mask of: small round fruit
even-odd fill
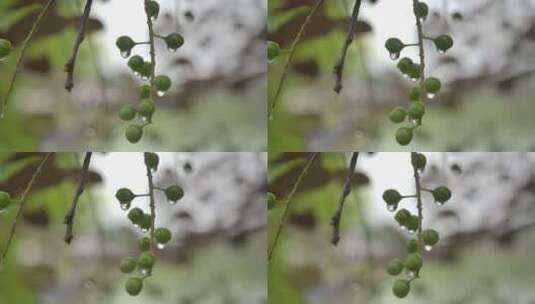
[[[404,127],[397,129],[395,137],[397,142],[401,145],[404,146],[408,145],[411,141],[413,136],[413,132],[411,128]]]
[[[139,71],[142,67],[144,63],[144,61],[142,57],[138,55],[134,55],[129,59],[127,64],[130,68],[131,70],[135,71]]]
[[[121,189],[117,190],[116,195],[115,195],[117,199],[120,203],[125,204],[130,203],[135,197],[135,195],[130,189],[126,188],[119,188]]]
[[[9,206],[11,201],[10,194],[6,192],[2,191],[0,191],[0,211],[5,209]]]
[[[149,251],[151,248],[151,242],[150,238],[146,237],[143,237],[139,242],[139,248],[142,252],[147,251]]]
[[[153,267],[155,260],[153,254],[149,252],[143,252],[138,259],[138,265],[143,269],[149,269]]]
[[[144,63],[140,70],[138,71],[143,80],[144,80],[148,79],[151,75],[152,68],[152,64],[149,62],[144,62]]]
[[[142,217],[138,223],[142,231],[147,231],[151,228],[152,224],[152,218],[150,214],[146,214],[145,212]]]
[[[12,46],[10,41],[5,39],[0,39],[0,60],[8,56],[11,52]]]
[[[422,236],[423,241],[425,245],[432,246],[433,246],[437,244],[439,240],[439,236],[438,232],[432,229],[427,230],[423,231]]]
[[[420,99],[420,89],[417,87],[411,87],[409,90],[409,99],[412,101],[419,101]]]
[[[136,143],[141,139],[143,131],[142,127],[138,125],[129,125],[126,130],[125,135],[128,141],[132,143]]]
[[[410,231],[414,231],[418,230],[420,221],[418,216],[414,215],[407,220],[406,225],[407,229]]]
[[[406,110],[401,107],[396,107],[390,112],[389,119],[394,123],[400,123],[404,121],[406,117],[407,113]]]
[[[171,80],[168,76],[164,75],[160,75],[155,78],[155,85],[156,89],[160,92],[164,92],[168,90],[171,86]]]
[[[133,47],[135,46],[135,42],[128,36],[120,36],[116,41],[116,45],[122,53],[123,52],[130,52]]]
[[[147,6],[146,9],[147,14],[154,20],[158,17],[160,11],[160,7],[157,1],[149,1]]]
[[[424,19],[427,17],[429,10],[428,6],[426,3],[422,2],[418,2],[414,8],[414,11],[417,17]]]
[[[398,259],[394,259],[390,261],[387,266],[387,272],[391,275],[399,275],[403,270],[404,266],[402,261]]]
[[[421,65],[419,64],[414,64],[408,74],[411,79],[416,80],[420,78],[421,74]]]
[[[416,253],[418,250],[418,241],[416,239],[412,239],[408,241],[407,240],[406,247],[407,253]]]
[[[432,194],[436,202],[443,203],[444,203],[447,201],[451,198],[451,192],[447,187],[443,186],[439,186],[432,191]]]
[[[165,189],[165,194],[168,200],[175,202],[179,200],[183,197],[184,193],[183,189],[179,186],[177,185],[173,185],[168,187]]]
[[[151,97],[152,90],[151,89],[150,85],[142,85],[144,86],[140,86],[139,90],[141,99],[146,99]]]
[[[126,257],[122,259],[120,265],[120,269],[122,273],[130,273],[134,271],[137,265],[136,261],[134,258],[130,257]]]
[[[395,281],[393,285],[393,289],[392,289],[395,296],[397,296],[399,298],[405,298],[408,294],[410,290],[410,284],[408,280],[405,280],[402,279]]]
[[[168,48],[168,49],[173,50],[175,50],[181,47],[184,43],[184,39],[181,34],[176,33],[172,33],[165,37],[165,41]]]
[[[426,91],[430,93],[435,94],[439,92],[441,88],[441,84],[440,80],[434,77],[430,77],[425,80],[425,85]]]
[[[434,39],[435,46],[436,46],[440,53],[441,52],[445,52],[450,49],[453,45],[453,40],[450,35],[443,34]]]
[[[132,295],[130,296],[135,296],[139,294],[143,287],[143,280],[140,278],[139,278],[134,277],[130,278],[126,281],[125,288],[128,294]]]
[[[418,169],[418,170],[423,171],[425,168],[427,161],[425,155],[424,155],[420,153],[414,153],[412,157],[411,156],[411,161],[412,165]]]
[[[159,158],[158,154],[150,152],[146,152],[145,154],[144,152],[144,161],[145,165],[153,171],[156,171],[158,167],[159,163]]]
[[[406,226],[406,224],[410,218],[411,217],[411,213],[406,209],[400,209],[395,215],[394,217],[395,219],[400,225],[405,226]]]
[[[399,53],[404,47],[404,45],[402,41],[397,38],[390,38],[386,41],[385,45],[386,49],[390,52],[388,53]]]
[[[129,220],[133,223],[138,223],[141,219],[142,218],[144,213],[140,208],[136,207],[132,209],[131,209],[128,214],[127,216]]]
[[[171,239],[172,234],[171,233],[168,228],[157,228],[155,232],[155,236],[157,243],[161,244],[165,244],[169,242]]]
[[[409,270],[413,271],[417,271],[422,267],[423,261],[421,257],[418,253],[412,253],[408,255],[405,261],[405,267]]]
[[[119,116],[122,120],[127,121],[134,119],[137,113],[136,109],[131,105],[124,105],[121,109],[119,113]]]
[[[409,74],[410,71],[413,65],[413,61],[409,58],[407,57],[403,57],[405,58],[400,59],[397,65],[398,69],[404,74]]]
[[[397,190],[393,189],[389,189],[385,191],[384,192],[382,198],[388,205],[397,205],[402,198],[402,196]]]
[[[154,102],[150,99],[143,99],[139,105],[138,109],[140,114],[145,117],[149,117],[153,114],[155,110],[155,106]]]
[[[416,120],[420,119],[424,116],[425,112],[425,106],[422,102],[416,101],[417,102],[412,102],[408,109],[408,114],[411,119],[416,119]]]
[[[275,60],[279,55],[281,50],[279,44],[276,42],[272,41],[268,41],[267,46],[267,52],[268,60],[271,61]]]

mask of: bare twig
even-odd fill
[[[347,52],[350,45],[353,41],[355,34],[355,30],[357,23],[361,4],[362,0],[356,0],[354,5],[351,19],[348,26],[347,34],[346,39],[342,47],[341,51],[340,56],[334,68],[335,80],[334,91],[339,94],[343,86],[342,83],[343,73],[345,62]]]
[[[331,239],[331,243],[336,246],[340,239],[340,225],[345,201],[351,190],[351,180],[354,173],[358,157],[360,152],[353,152],[347,172],[343,186],[341,194],[338,201],[337,208],[334,214],[331,219],[331,224],[333,227],[333,233]]]
[[[150,236],[151,242],[151,251],[154,252],[155,234],[155,221],[156,217],[155,204],[155,200],[154,191],[155,187],[153,181],[152,168],[147,165],[146,164],[146,169],[148,181],[149,191],[149,199],[151,218]],[[147,153],[144,153],[144,158],[146,159],[147,157]],[[148,275],[149,277],[151,274],[151,270],[149,270]],[[145,159],[145,164],[149,163],[146,160]]]
[[[415,182],[417,206],[419,222],[417,232],[418,249],[420,252],[423,248],[422,234],[423,214],[423,207],[421,195],[422,188],[420,182],[420,175],[418,169],[416,165],[417,161],[414,161],[418,154],[415,152],[411,152],[411,162],[413,169]],[[419,277],[419,272],[418,270],[415,277]]]
[[[67,244],[70,244],[74,236],[73,233],[73,227],[77,205],[80,197],[84,191],[85,185],[85,180],[88,172],[92,154],[92,152],[86,152],[80,174],[77,186],[71,205],[71,207],[65,216],[64,221],[65,226],[66,224],[66,229],[65,233],[64,240]]]
[[[81,17],[79,31],[70,57],[65,66],[65,70],[67,74],[67,77],[65,85],[65,89],[70,92],[74,86],[74,72],[76,60],[81,43],[84,41],[85,37],[86,27],[89,17],[93,1],[94,0],[87,0],[85,6],[84,11]]]
[[[2,265],[6,257],[16,230],[17,225],[20,218],[22,214],[23,208],[26,201],[26,198],[29,193],[41,174],[44,166],[52,154],[53,153],[49,152],[44,157],[35,171],[32,177],[26,187],[19,201],[19,207],[9,234],[9,236],[0,260],[0,265]]]
[[[413,0],[413,9],[415,13],[417,32],[418,40],[417,44],[419,49],[420,69],[420,80],[419,84],[420,90],[420,96],[421,102],[425,103],[427,97],[425,85],[425,60],[424,43],[423,38],[424,40],[423,27],[420,18],[416,14],[416,8],[419,2],[418,0]],[[420,120],[417,124],[421,124]]]
[[[0,119],[4,117],[8,106],[8,101],[12,91],[21,67],[24,56],[27,49],[31,40],[39,27],[44,16],[45,16],[49,9],[56,0],[49,0],[45,5],[35,20],[30,31],[26,37],[22,45],[22,48],[18,57],[16,65],[15,70],[9,83],[6,95],[1,105],[0,115]]]
[[[297,191],[302,180],[308,170],[312,165],[319,153],[316,152],[312,154],[306,163],[301,172],[297,178],[295,183],[292,189],[286,198],[286,203],[284,211],[279,226],[278,226],[274,240],[271,246],[268,250],[268,261],[271,261],[272,257],[282,231],[291,206],[293,196]]]

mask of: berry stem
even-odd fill
[[[155,40],[155,36],[152,19],[149,13],[150,0],[144,0],[145,12],[146,12],[147,22],[149,33],[149,38],[151,65],[150,77],[151,97],[154,98],[155,96],[155,73],[156,61]],[[151,124],[152,116],[148,116],[148,122]]]
[[[149,190],[149,195],[148,193],[150,206],[151,220],[150,234],[151,244],[151,252],[154,252],[155,233],[155,217],[156,219],[155,202],[154,191],[155,187],[153,181],[152,169],[147,165],[146,164],[148,182]],[[147,158],[147,154],[144,154],[145,159]],[[145,163],[147,163],[146,160]]]
[[[419,48],[420,68],[420,80],[419,84],[420,90],[420,98],[421,102],[425,103],[427,99],[426,97],[425,82],[425,55],[423,39],[424,39],[423,29],[422,25],[421,20],[416,13],[417,8],[419,1],[417,0],[413,0],[413,11],[415,16],[416,22],[418,41],[417,43]],[[421,126],[421,119],[416,123]]]
[[[415,164],[417,164],[415,160],[417,156],[417,152],[411,152],[411,163],[413,168],[415,183],[416,191],[416,195],[418,215],[419,220],[417,232],[418,250],[421,251],[423,247],[422,235],[423,213],[423,207],[421,195],[422,188],[420,182],[420,175],[418,169]],[[419,274],[419,270],[416,274],[417,278]]]

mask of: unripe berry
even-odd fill
[[[424,19],[427,17],[429,10],[428,6],[426,3],[422,2],[418,2],[414,8],[415,15],[418,17],[422,19]]]
[[[402,279],[395,281],[393,285],[393,289],[392,289],[395,296],[397,296],[399,298],[405,298],[408,294],[410,290],[410,284],[408,280],[405,280]]]
[[[427,160],[426,159],[425,155],[424,155],[420,153],[414,153],[412,157],[411,156],[411,161],[412,165],[418,169],[418,170],[423,171],[425,168]]]
[[[128,36],[120,36],[116,41],[116,45],[119,49],[121,52],[130,53],[131,49],[135,46],[135,42]]]
[[[411,87],[409,91],[409,99],[412,101],[419,101],[420,99],[420,88],[418,87]]]
[[[127,64],[130,68],[132,70],[137,72],[138,71],[143,67],[144,61],[142,57],[138,55],[134,55],[129,59]]]
[[[122,259],[120,265],[120,269],[122,273],[130,273],[134,271],[137,265],[136,261],[134,258],[130,257],[126,257]]]
[[[136,109],[131,105],[124,105],[121,109],[119,113],[119,116],[122,120],[127,121],[134,119],[137,113]]]
[[[444,186],[442,186],[435,188],[432,192],[432,194],[436,202],[438,202],[442,204],[449,200],[451,197],[451,192],[448,188]]]
[[[268,41],[267,44],[267,52],[268,60],[271,61],[272,61],[278,57],[280,53],[280,47],[278,43],[273,41]]]
[[[172,235],[168,228],[159,228],[155,230],[155,238],[158,244],[165,244],[169,242],[171,239]]]
[[[130,210],[127,216],[129,220],[133,223],[138,223],[141,219],[142,218],[144,213],[140,208],[137,207]]]
[[[151,248],[151,239],[147,237],[143,237],[139,242],[139,249],[143,252],[145,251],[149,251]]]
[[[182,188],[180,186],[176,185],[174,185],[167,187],[165,190],[165,194],[168,200],[174,202],[178,201],[179,200],[183,197],[184,193]]]
[[[390,38],[386,41],[385,45],[386,49],[392,54],[393,53],[399,53],[404,47],[404,45],[402,41],[397,38]]]
[[[411,141],[413,136],[413,132],[411,128],[403,127],[398,129],[395,136],[396,140],[399,144],[403,146],[408,145]]]
[[[397,65],[398,69],[404,74],[409,74],[410,71],[413,65],[413,61],[409,58],[407,57],[403,57],[405,58],[400,59]]]
[[[420,78],[421,74],[421,65],[419,64],[413,64],[413,65],[411,69],[408,74],[409,76],[412,80],[416,80]]]
[[[395,107],[391,112],[389,116],[389,119],[394,123],[400,123],[404,121],[406,117],[407,113],[406,110],[401,107]]]
[[[152,65],[150,62],[145,61],[143,65],[139,71],[138,71],[140,75],[144,80],[148,79],[151,75]]]
[[[423,103],[418,101],[414,102],[412,102],[408,109],[408,114],[411,119],[419,120],[420,119],[424,116],[425,112],[425,107]]]
[[[139,294],[143,287],[143,280],[140,278],[136,278],[132,277],[134,278],[130,278],[126,281],[125,288],[128,294],[132,295],[130,296],[135,296]]]
[[[0,211],[5,209],[9,206],[11,201],[10,194],[6,192],[2,191],[0,191]]]
[[[432,229],[427,230],[423,231],[422,236],[423,241],[425,245],[432,246],[433,246],[438,243],[439,239],[439,235],[438,232]]]
[[[150,152],[146,152],[145,154],[144,152],[144,161],[145,165],[153,171],[156,171],[158,167],[159,163],[159,158],[158,154]]]
[[[155,85],[156,89],[160,92],[164,92],[168,90],[171,86],[171,80],[168,76],[164,75],[160,75],[155,78]]]
[[[391,275],[399,275],[403,270],[404,266],[402,261],[398,259],[394,259],[390,261],[387,266],[387,272]]]
[[[436,45],[437,49],[440,53],[444,53],[445,52],[453,46],[453,40],[449,35],[443,34],[434,39],[435,47]]]
[[[184,39],[180,34],[176,33],[172,33],[165,37],[165,41],[168,49],[171,51],[175,51],[179,48],[184,44]]]
[[[423,261],[419,253],[412,253],[408,255],[405,261],[405,267],[409,270],[413,271],[417,271],[422,267]]]
[[[430,77],[425,80],[425,85],[426,91],[430,93],[435,94],[439,92],[441,88],[441,84],[440,80],[434,77]]]
[[[149,269],[153,267],[155,260],[153,254],[149,252],[143,252],[138,259],[138,265],[143,269]]]
[[[408,241],[407,242],[406,247],[407,253],[416,253],[418,250],[418,241],[416,239],[412,239]]]
[[[120,188],[116,193],[116,195],[115,195],[119,202],[123,204],[127,204],[131,202],[135,197],[135,195],[130,189],[126,188]]]
[[[155,106],[154,102],[150,99],[143,99],[139,105],[139,109],[138,107],[139,112],[142,116],[149,117],[153,114],[155,110]]]
[[[385,191],[384,192],[382,198],[388,205],[397,205],[402,198],[402,196],[397,190],[393,189],[389,189]]]
[[[151,97],[152,90],[150,85],[142,85],[144,86],[140,86],[139,90],[141,99],[146,99]]]
[[[158,2],[154,1],[149,1],[147,7],[146,6],[146,11],[149,16],[152,20],[154,20],[158,17],[160,9]]]
[[[420,221],[418,216],[414,215],[407,220],[406,225],[406,226],[408,230],[413,232],[417,230],[418,230]]]
[[[4,59],[6,57],[10,54],[12,47],[11,42],[8,40],[4,39],[0,39],[0,60]]]
[[[145,212],[142,217],[138,223],[142,231],[148,231],[148,229],[150,229],[152,225],[152,218],[150,214],[146,214]]]
[[[143,131],[142,127],[138,125],[132,125],[128,126],[125,132],[125,135],[128,141],[132,143],[136,143],[137,142],[141,139]]]
[[[395,219],[400,225],[405,226],[406,226],[406,224],[410,218],[411,217],[411,213],[406,209],[400,209],[395,215],[394,217]]]

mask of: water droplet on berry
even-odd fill
[[[128,58],[129,57],[131,52],[129,51],[121,51],[121,57],[126,58]]]
[[[410,78],[410,81],[414,83],[417,82],[418,78]]]
[[[164,91],[157,91],[157,95],[160,97],[162,97],[167,93]]]
[[[178,201],[168,200],[167,199],[167,203],[171,205],[175,205],[177,202]]]
[[[427,93],[427,97],[430,99],[432,99],[437,95],[434,93]]]
[[[141,232],[145,233],[148,232],[149,229],[147,228],[143,228],[142,227]]]
[[[149,275],[148,274],[148,269],[144,268],[142,268],[141,271],[140,271],[143,276]]]
[[[158,16],[153,16],[149,19],[151,19],[151,21],[156,21],[157,17]]]
[[[149,76],[143,75],[141,77],[142,80],[147,81],[149,78]]]
[[[395,52],[391,53],[390,52],[390,57],[392,60],[396,60],[400,57],[400,53],[398,51],[397,53]]]
[[[407,230],[408,228],[404,225],[400,225],[400,228],[403,230]]]
[[[445,54],[446,51],[441,49],[437,49],[438,53],[441,54]]]
[[[435,201],[435,204],[440,207],[444,205],[444,203],[443,202]]]
[[[409,229],[408,232],[408,233],[412,235],[413,234],[417,231],[413,229]]]
[[[163,250],[164,249],[166,245],[162,243],[157,243],[157,248],[161,250]]]
[[[120,207],[123,211],[127,210],[129,206],[127,205],[129,204],[125,204],[121,203],[120,206]]]
[[[408,79],[409,79],[410,75],[409,77],[409,74],[404,73],[402,74],[403,78]]]
[[[167,48],[167,49],[170,53],[174,53],[178,50],[177,49],[171,48]]]
[[[410,278],[415,278],[416,277],[416,273],[414,271],[410,271],[409,270],[408,275]]]
[[[387,205],[387,210],[391,212],[395,211],[396,207],[395,205]]]
[[[140,76],[140,73],[136,71],[134,71],[134,74],[136,77]]]
[[[425,245],[424,248],[426,251],[431,251],[433,248],[433,246],[429,245]]]
[[[139,228],[139,225],[137,224],[132,225],[136,228]]]

